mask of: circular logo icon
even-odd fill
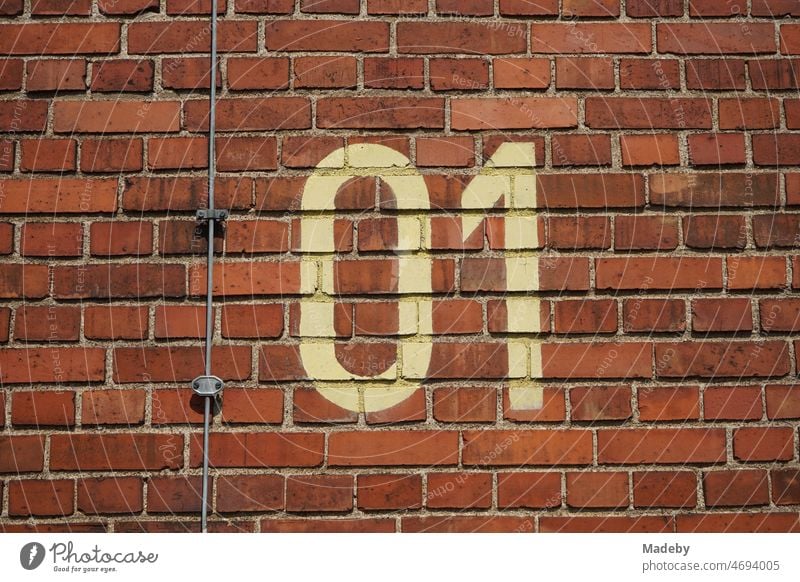
[[[20,562],[23,568],[27,570],[33,570],[39,567],[42,563],[45,557],[45,549],[43,545],[37,542],[30,542],[23,546],[20,552]]]

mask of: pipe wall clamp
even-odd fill
[[[199,376],[192,381],[192,390],[198,395],[204,397],[217,397],[221,392],[224,385],[223,380],[216,376]]]

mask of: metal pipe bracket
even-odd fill
[[[192,388],[195,393],[196,394],[202,397],[215,397],[220,394],[224,386],[223,380],[215,376],[199,376],[192,381]]]

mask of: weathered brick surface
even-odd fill
[[[211,531],[799,531],[800,305],[800,99],[800,9],[794,0],[229,0],[220,4],[215,199],[232,216],[216,239],[214,372],[228,383],[211,435]],[[199,528],[202,404],[188,384],[202,370],[208,237],[193,215],[208,199],[208,0],[101,0],[16,2],[0,7],[0,531],[185,531]]]

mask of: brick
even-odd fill
[[[796,165],[800,159],[800,141],[795,134],[780,134],[776,135],[768,134],[759,134],[753,136],[752,146],[754,163],[758,166],[771,166],[775,167],[783,165]]]
[[[676,528],[678,532],[709,533],[733,533],[780,532],[784,533],[800,531],[800,521],[797,514],[793,513],[772,512],[768,513],[716,513],[711,513],[691,515],[682,515],[677,518]]]
[[[271,51],[347,51],[370,52],[389,52],[389,26],[387,22],[369,21],[358,22],[334,20],[277,20],[266,23],[266,48]]]
[[[501,28],[490,26],[481,22],[439,21],[441,22],[398,22],[397,27],[397,48],[399,53],[425,54],[434,53],[504,54],[524,53],[526,49],[526,30],[521,24],[510,23]]]
[[[69,427],[75,425],[75,393],[70,391],[27,391],[23,392],[15,391],[12,398],[12,406],[11,423],[15,426],[52,426]]]
[[[508,389],[503,390],[503,418],[514,421],[529,422],[563,422],[566,418],[565,389],[556,387],[543,387],[542,403],[542,407],[538,409],[522,410],[516,409],[511,406],[510,394]]]
[[[742,298],[730,299],[700,299],[692,301],[692,310],[693,314],[692,325],[693,330],[699,332],[743,332],[752,330],[752,312],[750,300]]]
[[[30,348],[8,349],[0,352],[0,363],[2,367],[0,374],[0,381],[9,384],[24,384],[49,383],[101,381],[105,379],[104,349],[77,347],[65,348]]]
[[[202,477],[181,477],[151,477],[148,481],[148,491],[147,495],[148,513],[156,514],[161,513],[192,513],[199,512],[202,507],[202,500],[201,493]]]
[[[412,533],[506,533],[532,531],[532,522],[527,518],[512,516],[412,516],[402,518],[401,527],[403,532]]]
[[[108,60],[94,65],[90,85],[92,91],[103,92],[148,92],[153,90],[154,65],[153,61],[145,60],[141,61],[133,60]]]
[[[615,237],[614,246],[617,251],[636,250],[673,250],[679,245],[678,223],[673,217],[665,216],[643,216],[617,216],[615,220]]]
[[[450,431],[389,431],[372,433],[354,432],[337,432],[330,435],[328,446],[328,463],[332,466],[378,466],[455,465],[458,457],[458,433]]]
[[[135,172],[143,169],[143,140],[137,138],[108,140],[104,139],[87,139],[82,140],[80,167],[83,172],[100,173]]]
[[[357,488],[358,508],[367,511],[418,509],[422,508],[422,479],[420,474],[386,474],[379,474],[359,475]]]
[[[606,429],[598,431],[598,463],[603,464],[670,464],[679,463],[707,464],[725,461],[725,429],[661,428],[649,428],[647,429]]]
[[[84,91],[86,87],[86,62],[82,59],[73,59],[69,60],[44,60],[30,61],[26,66],[26,72],[27,80],[26,87],[28,91]]]
[[[114,349],[114,382],[123,383],[154,382],[173,382],[190,381],[201,373],[204,359],[202,347],[198,346],[162,346],[164,347],[130,348],[121,347]],[[235,380],[242,380],[250,377],[250,346],[223,346],[213,350],[212,355],[217,375],[224,379]]]
[[[149,470],[176,469],[182,466],[183,437],[179,435],[144,433],[87,434],[59,434],[51,436],[50,469],[56,471],[63,470],[72,471]]]
[[[754,16],[778,17],[789,16],[796,16],[800,15],[800,7],[790,0],[752,0],[751,15]]]
[[[451,125],[453,130],[487,130],[510,129],[556,128],[568,128],[577,126],[577,101],[573,98],[539,98],[535,97],[525,98],[509,97],[511,98],[463,98],[451,103]]]
[[[778,505],[788,505],[797,504],[800,497],[800,472],[796,469],[787,468],[789,469],[780,469],[771,471],[772,486],[773,492],[773,501]]]
[[[336,56],[332,57],[299,57],[294,59],[294,88],[346,88],[353,89],[357,87],[357,60],[352,57]]]
[[[349,129],[382,129],[405,128],[410,129],[421,128],[440,129],[444,127],[444,100],[437,98],[399,97],[366,97],[350,98],[326,97],[317,101],[317,125],[322,128]]]
[[[283,392],[279,390],[259,390],[227,388],[226,393],[226,403],[222,415],[222,420],[227,423],[234,424],[280,424],[283,419]]]
[[[289,251],[289,223],[271,220],[259,220],[257,221],[230,221],[226,228],[226,249],[228,253],[261,253],[284,252]]]
[[[128,27],[128,50],[130,54],[147,54],[209,52],[210,44],[210,29],[206,23],[198,21],[150,21],[148,22],[133,22]],[[257,27],[254,21],[246,21],[226,20],[219,23],[217,31],[218,51],[223,52],[255,52],[257,48]]]
[[[206,14],[210,14],[212,7],[210,0],[167,0],[167,6],[166,10],[168,15],[183,15]],[[227,4],[226,0],[217,0],[217,9],[220,14],[225,13]]]
[[[158,11],[159,4],[157,0],[98,0],[98,4],[101,14],[123,15],[136,14],[140,12],[151,11]]]
[[[157,306],[155,312],[155,323],[154,334],[157,339],[163,339],[200,338],[205,337],[205,320],[206,308],[202,306],[175,305]]]
[[[655,332],[680,332],[686,329],[686,312],[685,303],[681,300],[659,299],[638,299],[624,299],[623,304],[623,330],[628,333]]]
[[[571,472],[566,474],[567,506],[574,508],[599,508],[618,509],[625,508],[629,505],[628,476],[626,472],[585,472],[575,473]]]
[[[615,332],[617,328],[617,317],[616,302],[609,300],[562,300],[556,302],[554,311],[555,319],[554,332],[564,334],[595,333],[606,333]]]
[[[7,194],[0,213],[7,214],[77,214],[110,213],[117,209],[116,179],[99,179],[89,180],[78,178],[27,178],[25,179],[0,179],[0,188]]]
[[[217,499],[216,508],[220,513],[279,511],[285,507],[285,480],[283,476],[266,474],[268,475],[229,475],[217,477]]]
[[[363,60],[364,87],[380,89],[422,89],[425,83],[424,66],[424,59],[418,58],[378,58],[368,57]]]
[[[656,372],[659,377],[672,378],[700,377],[713,378],[771,377],[784,375],[789,372],[789,357],[787,344],[779,341],[767,341],[758,343],[738,342],[691,342],[667,344],[657,344],[656,349]]]
[[[706,473],[703,479],[704,494],[707,507],[741,507],[755,505],[764,505],[769,503],[769,495],[767,477],[767,472],[762,470],[725,470]]]
[[[711,258],[705,259],[681,257],[664,257],[630,258],[615,257],[617,258],[596,259],[596,283],[598,289],[636,290],[640,288],[673,290],[680,289],[718,289],[722,287],[722,264],[721,260]]]
[[[642,421],[672,421],[699,420],[700,414],[699,391],[697,387],[686,386],[668,387],[648,387],[638,389],[639,417]]]
[[[0,473],[10,473],[17,474],[29,472],[41,472],[44,466],[44,435],[1,435],[0,440]]]
[[[207,178],[175,177],[130,177],[124,181],[122,204],[125,210],[148,211],[192,211],[207,204]],[[251,208],[252,182],[249,178],[218,178],[215,182],[215,204],[218,208],[235,209],[247,209]]]
[[[429,76],[431,88],[435,91],[442,91],[455,90],[466,91],[485,90],[489,88],[489,66],[488,61],[481,59],[444,59],[438,58],[429,60]]]
[[[490,387],[445,387],[435,390],[433,400],[433,410],[434,418],[441,422],[493,422],[496,418],[497,393],[495,389]]]
[[[588,208],[635,207],[645,206],[644,182],[640,174],[561,174],[545,175],[539,174],[537,178],[537,192],[538,206],[546,208]]]
[[[773,174],[758,173],[749,175],[740,173],[705,173],[703,174],[664,174],[653,176],[650,182],[651,203],[660,206],[702,208],[774,206],[779,205],[779,188],[777,176]]]
[[[722,17],[745,16],[747,15],[748,8],[746,0],[732,0],[726,5],[720,5],[712,0],[690,0],[689,9],[690,16],[695,17]]]
[[[728,257],[728,289],[735,290],[774,289],[783,288],[786,284],[785,262],[783,257],[765,257],[754,256],[750,257]]]
[[[74,488],[74,480],[22,480],[20,481],[10,481],[8,488],[8,514],[12,517],[28,517],[67,516],[72,514],[74,510],[73,496]]]
[[[748,69],[751,79],[752,86],[754,90],[776,89],[774,90],[793,89],[799,88],[798,79],[800,79],[800,59],[781,59],[765,60],[754,60],[748,61]]]
[[[214,295],[228,297],[299,294],[305,291],[301,289],[300,262],[283,262],[235,263],[231,262],[219,264],[214,270],[212,285]],[[204,295],[206,291],[207,279],[205,266],[194,266],[190,269],[189,278],[192,285],[190,294],[195,296]]]
[[[82,393],[82,406],[81,421],[83,425],[126,425],[130,426],[143,424],[145,416],[146,393],[142,390],[124,390],[109,389],[105,390],[89,390]]]
[[[767,332],[796,331],[800,325],[800,305],[797,300],[789,299],[763,299],[759,302],[761,323],[762,331]]]
[[[237,13],[258,14],[291,14],[294,10],[294,0],[235,0],[235,10]]]
[[[565,0],[562,6],[562,12],[565,17],[590,17],[605,18],[620,16],[620,6],[619,0]]]
[[[532,24],[531,29],[531,52],[536,53],[618,53],[623,54],[650,53],[652,44],[649,25],[637,23],[579,23],[565,24]]]
[[[449,137],[433,138],[416,138],[417,167],[473,167],[475,163],[474,139],[470,137]]]
[[[559,12],[558,0],[537,0],[535,3],[528,0],[500,0],[499,5],[501,15],[506,16],[557,16]]]
[[[208,59],[203,57],[182,57],[178,58],[162,58],[162,87],[179,90],[184,89],[193,89],[210,88],[210,71],[208,65]],[[221,72],[217,69],[216,80],[216,86],[221,88]],[[235,64],[239,59],[231,58],[227,62],[235,68]]]
[[[685,55],[702,54],[754,54],[775,52],[777,47],[774,38],[774,28],[772,24],[764,23],[748,23],[748,28],[751,34],[746,35],[742,33],[741,25],[736,23],[657,23],[657,44],[659,52]]]
[[[651,345],[647,343],[631,343],[613,344],[609,342],[598,342],[594,343],[578,343],[546,344],[541,346],[541,354],[543,365],[543,378],[575,379],[584,378],[598,379],[603,378],[649,378],[651,374]]]
[[[21,234],[21,247],[20,252],[21,256],[40,257],[80,257],[83,252],[83,232],[82,225],[75,223],[65,223],[53,222],[43,223],[29,222],[22,225]]]
[[[295,475],[287,477],[286,492],[286,510],[290,512],[346,512],[353,509],[353,477],[348,475]]]
[[[55,267],[53,293],[55,297],[63,299],[92,298],[98,299],[107,298],[181,297],[185,295],[184,265],[152,264],[95,264],[87,266],[83,271],[65,266]]]
[[[148,307],[106,306],[86,306],[84,313],[84,333],[87,339],[104,340],[123,340],[127,339],[136,340],[146,339],[148,332]]]
[[[222,309],[222,320],[221,331],[224,338],[276,338],[281,336],[283,331],[283,306],[279,304],[264,304],[260,305],[225,305]]]
[[[620,88],[624,90],[659,90],[678,89],[680,85],[680,61],[672,59],[632,59],[622,58],[619,65],[620,77]]]
[[[53,128],[56,133],[102,133],[174,132],[179,130],[180,114],[180,104],[175,101],[98,101],[91,102],[66,101],[55,103],[53,107]]]
[[[734,456],[737,460],[750,462],[787,461],[792,460],[794,446],[793,431],[792,427],[747,427],[734,430],[733,443]]]
[[[624,420],[631,418],[632,414],[631,405],[631,392],[629,388],[622,386],[614,386],[610,387],[582,387],[572,388],[569,393],[569,397],[571,405],[571,412],[573,421],[588,421],[592,422],[601,421]]]
[[[16,131],[43,131],[47,124],[47,115],[48,103],[44,99],[23,101],[17,100],[0,102],[0,128],[5,131],[11,130]]]
[[[293,405],[292,415],[294,422],[299,423],[317,424],[326,423],[354,423],[358,421],[359,413],[345,409],[335,404],[323,396],[315,388],[298,388],[294,390],[292,401]]]
[[[141,479],[134,477],[111,477],[105,478],[80,479],[77,483],[77,510],[86,514],[110,515],[123,514],[137,514],[143,510],[143,483]]]
[[[467,431],[463,433],[464,442],[462,454],[462,461],[465,466],[495,466],[564,465],[585,464],[591,462],[592,454],[592,439],[590,431],[578,430],[549,431],[545,430],[487,430],[485,431]]]
[[[607,135],[553,135],[551,142],[551,158],[554,166],[574,165],[579,166],[599,166],[612,165],[611,138]]]
[[[542,58],[520,58],[497,58],[493,60],[494,87],[500,89],[545,89],[550,86],[551,73],[549,60]]]
[[[316,467],[321,465],[323,458],[324,435],[320,433],[243,433],[223,433],[211,434],[208,457],[212,466],[220,468],[230,467],[247,468],[282,467]],[[191,466],[197,467],[202,464],[201,438],[192,438],[190,455]]]
[[[290,168],[312,168],[334,151],[344,147],[344,141],[341,137],[325,136],[285,136],[282,141],[281,164]]]
[[[797,246],[800,241],[800,215],[790,214],[769,214],[767,215],[759,215],[753,217],[753,236],[757,247],[762,248],[791,248]]]
[[[714,387],[710,386],[705,389],[703,396],[704,402],[704,416],[706,420],[759,420],[762,416],[761,389],[757,386]]]
[[[688,471],[640,471],[633,473],[633,492],[634,506],[638,508],[693,508],[697,506],[696,478],[694,474]]]
[[[798,387],[789,385],[778,385],[776,386],[767,386],[765,390],[766,394],[767,416],[771,419],[796,418],[800,418],[800,390]]]
[[[700,98],[674,98],[670,99],[617,97],[609,98],[587,97],[585,115],[587,127],[598,129],[685,129],[689,128],[710,129],[712,125],[711,101]]]
[[[613,60],[609,58],[556,58],[556,89],[590,89],[594,90],[615,89]]]
[[[94,256],[137,256],[153,254],[153,223],[148,221],[114,221],[112,222],[93,222],[90,227],[90,253]]]
[[[772,129],[778,127],[780,123],[780,102],[776,99],[768,99],[756,98],[748,99],[739,98],[735,99],[719,99],[719,121],[720,129]]]
[[[20,141],[21,156],[20,165],[20,170],[26,172],[63,172],[74,171],[76,166],[76,144],[75,140],[57,139],[25,139]]]
[[[677,136],[665,134],[653,134],[649,135],[624,135],[620,137],[620,146],[624,166],[659,166],[680,165],[680,154]]]
[[[787,54],[791,55],[796,54],[800,54],[800,27],[795,24],[780,25],[780,52],[783,54]]]
[[[692,164],[698,166],[707,165],[711,166],[736,165],[746,164],[745,138],[743,134],[710,133],[691,135],[688,138],[689,156]]]
[[[462,473],[430,473],[427,479],[428,483],[426,501],[426,506],[430,509],[486,509],[492,506],[492,473]]]
[[[729,215],[695,215],[684,217],[683,229],[686,246],[695,249],[744,249],[747,243],[747,233],[745,217]]]
[[[22,59],[4,59],[3,63],[0,67],[0,89],[5,90],[19,90],[22,86],[23,77],[25,76],[24,63]]]
[[[35,265],[9,264],[0,266],[0,298],[42,298],[48,294],[48,278],[47,267],[43,265]]]
[[[61,55],[94,54],[109,54],[119,52],[121,23],[90,23],[64,22],[42,23],[29,22],[20,24],[4,24],[0,26],[0,54],[9,55]]]
[[[223,98],[218,100],[216,108],[216,123],[218,131],[256,131],[306,129],[311,126],[311,112],[309,100],[299,97],[267,97],[263,98]],[[200,132],[208,130],[209,105],[207,100],[189,100],[184,103],[184,125],[187,130]]]
[[[15,314],[15,328],[14,339],[24,341],[60,342],[74,341],[78,340],[80,333],[80,308],[71,306],[40,306],[30,305],[17,308]]]
[[[688,88],[694,90],[718,91],[725,90],[744,90],[746,87],[745,60],[725,59],[690,59],[685,61],[686,65],[686,80]]]
[[[598,249],[608,249],[611,245],[611,226],[610,219],[606,217],[584,216],[552,216],[547,218],[547,246],[554,249],[565,250]]]
[[[395,533],[395,520],[382,518],[336,519],[270,519],[260,520],[261,532],[284,533]]]
[[[498,473],[498,507],[505,509],[541,509],[559,507],[561,503],[561,478],[559,473],[553,472],[537,473],[515,471],[508,473]]]

